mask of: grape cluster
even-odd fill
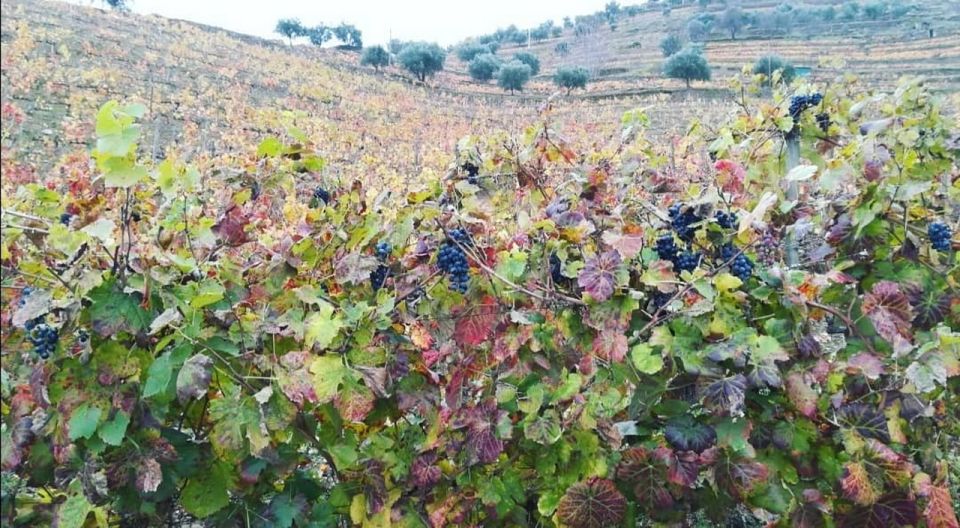
[[[809,107],[815,106],[820,104],[822,100],[822,95],[819,93],[814,93],[809,95],[803,95],[793,96],[790,101],[789,114],[793,117],[795,121],[799,118],[800,114]]]
[[[831,123],[830,117],[828,113],[823,112],[816,115],[816,121],[821,130],[825,133],[828,132],[829,127]]]
[[[722,228],[727,229],[732,229],[738,226],[739,221],[738,217],[736,213],[728,213],[724,211],[718,211],[715,216],[718,223]]]
[[[392,247],[390,243],[386,241],[381,241],[377,243],[375,250],[377,257],[382,260],[386,260],[390,255],[392,251]]]
[[[675,240],[672,234],[664,234],[657,238],[655,245],[655,249],[660,259],[672,261],[676,260],[679,251],[675,244]]]
[[[462,166],[462,170],[465,171],[468,177],[468,182],[473,185],[476,185],[478,182],[479,167],[473,163],[468,161]]]
[[[562,263],[559,257],[554,253],[550,255],[549,261],[551,277],[554,283],[560,283],[566,279],[561,273]]]
[[[65,212],[60,215],[59,221],[62,225],[69,226],[70,223],[73,217],[72,213]]]
[[[322,201],[325,204],[329,203],[331,197],[329,192],[318,185],[315,189],[313,193],[313,198],[318,201]]]
[[[748,280],[753,275],[754,263],[750,258],[744,254],[739,254],[733,261],[731,268],[735,276],[744,281]]]
[[[928,225],[928,236],[931,240],[932,246],[935,250],[942,251],[950,251],[952,233],[950,227],[941,222],[934,222]]]
[[[742,253],[738,254],[737,248],[729,243],[721,247],[720,254],[719,264],[730,263],[732,273],[743,281],[747,280],[752,276],[755,265],[753,261],[746,255]]]
[[[685,252],[679,255],[674,263],[675,268],[679,271],[692,271],[698,267],[702,259],[702,256],[700,252],[685,251]]]
[[[692,208],[684,208],[683,204],[674,204],[668,210],[672,228],[677,235],[684,241],[689,242],[693,237],[695,229],[692,225],[703,221]]]
[[[469,264],[465,253],[455,242],[465,245],[470,243],[469,235],[462,229],[454,229],[449,232],[450,240],[445,241],[441,246],[438,252],[437,261],[439,269],[449,275],[451,288],[461,293],[466,293],[469,283]]]
[[[57,329],[45,323],[39,323],[30,332],[29,339],[37,354],[42,359],[48,359],[51,353],[56,349],[59,338],[59,333]]]
[[[769,266],[780,260],[780,242],[777,236],[771,231],[767,231],[762,235],[756,250],[758,260],[765,265]]]
[[[380,265],[377,269],[372,272],[370,278],[371,286],[375,292],[379,290],[383,285],[387,277],[389,269],[386,265]]]
[[[737,249],[733,245],[728,243],[722,246],[720,252],[720,259],[718,264],[722,264],[727,262],[734,258],[737,253]]]

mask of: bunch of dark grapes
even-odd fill
[[[658,310],[668,303],[673,297],[673,294],[660,292],[659,290],[654,290],[651,301],[654,310]]]
[[[736,248],[731,244],[727,243],[722,246],[720,251],[720,255],[719,264],[721,265],[728,262],[736,256],[738,252]]]
[[[468,182],[473,185],[476,185],[478,182],[479,167],[468,160],[462,167],[462,170],[465,171],[468,177]]]
[[[39,323],[30,330],[29,336],[29,340],[34,347],[36,353],[42,359],[48,359],[51,353],[56,349],[59,338],[59,333],[57,329],[45,323]]]
[[[724,211],[718,211],[715,216],[718,223],[722,228],[727,229],[731,229],[736,227],[739,222],[738,217],[736,213],[728,213]]]
[[[380,260],[387,260],[392,252],[392,247],[390,243],[386,241],[379,241],[375,249],[376,255]]]
[[[317,200],[318,206],[320,201],[321,201],[325,204],[329,203],[331,197],[329,192],[318,185],[315,189],[313,193],[313,199]]]
[[[65,212],[60,215],[60,216],[59,220],[62,225],[69,226],[73,216],[70,212]]]
[[[746,255],[742,253],[736,257],[731,265],[731,269],[734,274],[743,281],[747,281],[753,274],[754,264],[752,260]]]
[[[828,132],[829,127],[831,123],[830,117],[828,113],[823,112],[816,115],[816,121],[819,127],[824,133]]]
[[[657,252],[660,259],[665,260],[674,261],[677,257],[679,251],[675,244],[675,240],[672,234],[663,234],[656,240],[655,251]]]
[[[928,225],[928,236],[934,249],[940,251],[950,251],[952,233],[950,227],[941,222],[934,222]]]
[[[562,282],[566,279],[562,274],[562,263],[559,257],[553,252],[550,256],[549,260],[551,277],[554,283],[557,284]]]
[[[449,232],[450,240],[445,241],[441,246],[438,252],[437,261],[439,269],[449,275],[451,288],[461,293],[466,293],[469,283],[469,265],[465,252],[454,242],[458,242],[462,245],[467,245],[470,243],[469,236],[463,229],[454,229]]]
[[[371,273],[370,279],[372,288],[375,292],[379,290],[383,285],[387,277],[389,269],[386,265],[380,265],[376,270]]]
[[[702,259],[702,255],[698,252],[686,251],[679,255],[674,263],[676,271],[692,271],[698,267]]]
[[[799,122],[801,113],[808,108],[818,105],[822,100],[822,95],[817,93],[809,95],[803,95],[793,96],[790,101],[789,114],[793,118],[794,124],[793,128],[787,133],[787,137],[794,137],[798,134],[799,128]]]
[[[765,265],[769,266],[780,260],[780,241],[774,232],[767,230],[762,236],[756,249],[758,260]]]
[[[684,241],[688,242],[692,240],[695,230],[692,226],[702,221],[702,220],[692,208],[684,208],[682,204],[674,204],[668,210],[672,228],[677,235]]]
[[[815,93],[808,95],[800,95],[791,97],[789,112],[791,116],[796,121],[804,110],[813,106],[819,105],[822,100],[822,95],[819,93]]]

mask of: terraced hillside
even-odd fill
[[[766,54],[778,54],[798,65],[811,67],[812,79],[825,80],[844,72],[857,74],[872,87],[890,89],[901,75],[921,75],[928,78],[930,85],[942,91],[957,91],[960,87],[960,8],[956,2],[924,0],[912,3],[917,7],[902,15],[872,20],[856,20],[798,25],[782,30],[751,28],[741,31],[734,40],[716,30],[703,42],[707,57],[714,70],[714,80],[704,86],[721,87],[728,76],[739,71],[744,64]],[[598,81],[590,88],[595,91],[638,89],[680,89],[683,82],[663,79],[660,72],[663,59],[658,43],[667,33],[687,37],[687,22],[701,13],[709,13],[719,18],[724,7],[718,4],[703,8],[693,5],[675,7],[667,14],[659,8],[646,10],[634,16],[619,15],[615,31],[604,23],[578,35],[572,28],[565,29],[561,36],[522,46],[505,46],[497,54],[507,57],[520,50],[535,53],[542,62],[541,79],[546,79],[561,65],[583,65],[589,67]],[[744,12],[761,14],[777,7],[779,2],[764,1],[742,2]],[[821,0],[803,3],[809,6],[835,5],[839,10],[844,2]],[[565,55],[555,51],[559,43],[566,43],[569,50]],[[935,31],[932,39],[927,29]],[[462,63],[455,68],[466,70]]]
[[[249,146],[268,134],[282,133],[294,125],[320,147],[343,180],[359,179],[399,191],[422,174],[446,170],[459,137],[499,130],[514,131],[536,119],[538,107],[550,91],[514,97],[460,89],[456,74],[445,73],[428,86],[415,85],[395,70],[380,74],[355,65],[356,55],[304,46],[293,47],[182,21],[120,13],[43,0],[16,0],[2,3],[2,97],[4,112],[4,175],[31,178],[58,164],[63,156],[87,150],[92,133],[92,115],[99,106],[111,98],[137,99],[149,107],[143,133],[154,157],[163,157],[167,148],[190,144],[204,147],[177,154],[191,160],[250,155]],[[552,118],[572,137],[597,137],[596,132],[612,133],[621,112],[636,106],[650,107],[654,133],[669,134],[682,130],[702,105],[701,97],[679,94],[613,98],[599,103],[574,97],[558,102]]]

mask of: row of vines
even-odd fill
[[[693,125],[686,136],[656,145],[644,133],[650,121],[641,109],[623,114],[621,133],[579,152],[550,124],[555,100],[543,104],[540,120],[516,136],[468,137],[460,141],[448,174],[401,196],[331,179],[321,146],[292,126],[284,137],[267,137],[232,166],[196,167],[170,156],[156,164],[137,154],[143,105],[107,102],[96,115],[91,167],[2,186],[2,520],[12,526],[268,526],[273,527],[616,526],[955,527],[960,473],[960,243],[960,126],[918,80],[905,80],[893,94],[865,94],[852,82],[755,97],[749,85],[723,128]]]

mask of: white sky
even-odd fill
[[[520,28],[533,27],[548,19],[560,23],[563,17],[589,14],[602,9],[608,0],[331,0],[324,1],[268,0],[131,0],[131,9],[136,12],[157,14],[165,17],[183,19],[268,38],[281,38],[272,32],[279,18],[299,18],[304,25],[351,23],[362,31],[364,44],[386,44],[390,37],[402,39],[435,41],[443,45],[453,44],[467,37],[491,32],[514,23]],[[101,5],[98,0],[74,0],[81,4]],[[641,3],[627,0],[620,4]]]

